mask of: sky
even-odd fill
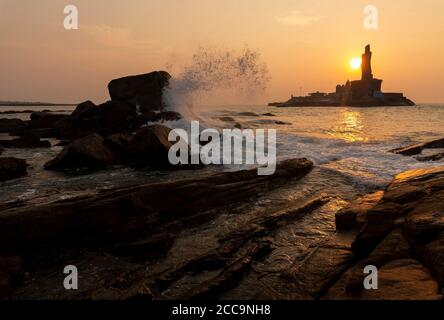
[[[240,50],[246,46],[260,53],[262,61],[266,63],[271,77],[267,91],[250,99],[251,104],[287,100],[291,94],[299,95],[318,90],[327,92],[334,91],[336,84],[360,78],[360,71],[350,69],[349,60],[361,56],[365,45],[371,44],[373,53],[373,74],[383,80],[383,90],[387,92],[403,92],[415,102],[444,102],[444,43],[442,39],[444,30],[444,1],[438,0],[334,0],[152,0],[0,0],[0,100],[17,100],[77,103],[89,99],[97,103],[108,100],[107,84],[112,79],[127,75],[167,69],[174,77],[190,60],[192,55],[199,46],[215,46],[224,50]],[[79,30],[64,30],[64,6],[74,4],[79,9]],[[379,17],[377,30],[364,29],[364,7],[370,4],[377,6]],[[224,100],[218,97],[208,103],[235,103],[238,97],[225,95]]]

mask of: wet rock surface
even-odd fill
[[[279,164],[276,175],[260,177],[255,170],[219,174],[193,179],[150,184],[136,187],[107,191],[97,195],[86,196],[35,206],[3,209],[0,213],[0,256],[19,256],[19,267],[0,276],[3,298],[24,299],[250,299],[437,299],[442,299],[444,238],[443,234],[441,193],[444,186],[444,167],[413,171],[399,175],[385,190],[350,200],[349,204],[332,194],[311,193],[299,189],[317,182],[311,174],[312,163],[304,159],[293,159]],[[65,264],[73,264],[82,270],[82,288],[73,295],[60,287],[63,276],[60,272]],[[334,219],[327,234],[313,229],[313,221],[335,216],[347,218],[335,234]],[[379,269],[379,290],[365,290],[363,270],[369,264]],[[290,196],[297,190],[302,193],[296,198]]]
[[[60,169],[88,168],[92,169],[105,167],[114,161],[114,157],[112,151],[105,145],[104,140],[99,134],[93,134],[81,139],[76,140],[65,147],[57,156],[57,157],[45,164],[45,169],[51,170]]]
[[[6,148],[47,148],[51,147],[51,143],[49,141],[45,140],[41,140],[39,136],[32,134],[28,134],[15,139],[7,140],[0,140],[0,146]]]
[[[5,158],[0,158],[0,181],[3,181],[12,179],[20,177],[26,175],[27,171],[27,164],[25,160],[15,158],[11,157],[3,157]]]
[[[357,262],[354,266],[347,270],[325,296],[329,299],[393,299],[397,300],[410,299],[442,299],[441,291],[444,284],[444,273],[442,236],[444,232],[444,166],[410,171],[398,175],[382,194],[374,194],[357,199],[346,208],[337,213],[338,228],[346,229],[357,228],[359,232],[352,244],[351,248]],[[364,275],[363,270],[366,265],[373,265],[379,268],[380,281],[378,290],[365,290],[363,286]]]
[[[83,265],[87,256],[94,256],[95,268],[102,270],[109,261],[120,261],[105,275],[88,275],[99,278],[92,288],[79,294],[79,298],[111,298],[116,299],[133,298],[140,295],[163,299],[169,296],[168,292],[190,274],[205,275],[209,272],[212,276],[197,286],[186,286],[187,290],[174,293],[181,297],[193,299],[208,297],[217,297],[234,287],[250,272],[253,263],[266,257],[272,247],[268,237],[285,224],[301,217],[324,205],[329,200],[321,197],[309,200],[292,207],[274,208],[270,215],[254,216],[243,228],[222,233],[218,240],[203,244],[202,248],[181,255],[181,262],[172,265],[159,263],[163,257],[176,255],[169,252],[184,239],[178,239],[180,234],[193,235],[192,229],[205,225],[212,225],[212,221],[228,211],[250,203],[259,196],[290,182],[295,183],[310,172],[313,163],[305,159],[293,159],[279,164],[275,176],[258,176],[256,170],[217,174],[206,178],[160,183],[106,192],[101,195],[61,201],[39,206],[28,206],[3,210],[0,216],[0,239],[2,255],[9,255],[14,251],[24,258],[23,272],[33,274],[32,279],[40,279],[32,285],[42,286],[43,291],[48,290],[47,297],[64,297],[63,289],[55,294],[51,287],[59,283],[60,272],[53,274],[51,270],[68,259]],[[30,297],[31,291],[26,282],[33,280],[26,278],[18,286],[14,298]],[[147,263],[154,264],[147,274]],[[126,271],[121,274],[118,264]]]
[[[426,149],[439,149],[444,148],[444,137],[443,139],[439,139],[423,143],[417,144],[412,145],[391,150],[390,152],[407,156],[419,155]],[[421,161],[434,161],[442,159],[442,153],[438,153],[438,154],[430,156],[424,157],[418,157],[417,159]]]

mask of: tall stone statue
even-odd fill
[[[370,45],[367,45],[365,48],[365,52],[362,56],[362,63],[361,67],[362,73],[362,80],[372,80],[373,78],[371,63],[372,53],[370,49]]]

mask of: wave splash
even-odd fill
[[[229,51],[200,46],[193,56],[190,65],[185,67],[176,78],[171,79],[169,87],[164,90],[164,101],[168,109],[177,111],[187,118],[193,113],[193,107],[197,99],[203,96],[219,90],[226,90],[230,93],[246,97],[250,97],[266,90],[270,77],[267,65],[260,58],[260,53],[246,47],[240,52]]]

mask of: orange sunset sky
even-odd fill
[[[271,77],[267,92],[249,101],[257,103],[285,100],[292,94],[307,93],[315,90],[333,91],[336,84],[360,77],[360,72],[350,68],[349,61],[361,55],[366,44],[371,44],[373,53],[373,72],[376,77],[384,79],[383,91],[401,91],[416,102],[444,102],[444,1],[440,0],[366,0],[220,0],[123,0],[0,0],[0,100],[17,100],[63,102],[78,102],[88,99],[98,103],[108,99],[106,85],[112,78],[163,69],[172,62],[178,66],[185,65],[198,46],[215,46],[229,50],[237,50],[247,46],[260,52],[262,60],[267,64]],[[67,4],[75,4],[79,10],[79,30],[66,31],[63,26],[64,15],[63,9]],[[370,31],[363,28],[364,8],[369,3],[379,8],[379,29]],[[226,101],[216,100],[209,103],[234,103],[235,97],[226,97]]]

